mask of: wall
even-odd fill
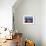
[[[23,2],[15,9],[14,7],[13,11],[14,9],[14,16],[15,22],[14,21],[15,24],[15,28],[19,31],[17,32],[22,32],[23,33],[23,37],[26,38],[34,40],[36,44],[36,46],[41,46],[41,0],[23,0]],[[34,24],[23,24],[23,16],[25,15],[30,15],[35,16],[34,20],[35,20]],[[15,5],[14,4],[14,6],[15,6]]]
[[[0,0],[0,27],[6,27],[10,29],[12,29],[12,8],[13,4],[17,1],[15,0]]]
[[[42,46],[46,46],[46,0],[42,0],[41,3],[41,34]]]

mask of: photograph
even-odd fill
[[[31,16],[28,15],[29,16],[24,15],[26,16],[23,16],[23,23],[26,24],[33,24],[34,22],[34,16],[29,15]]]

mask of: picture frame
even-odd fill
[[[24,15],[23,18],[23,24],[34,24],[34,16],[30,15]]]

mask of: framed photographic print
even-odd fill
[[[30,15],[24,15],[23,18],[23,24],[34,24],[34,16]]]

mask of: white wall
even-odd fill
[[[15,19],[15,27],[19,32],[22,32],[24,35],[25,38],[27,37],[28,39],[31,39],[34,40],[36,44],[36,46],[41,46],[40,44],[41,44],[41,0],[23,0],[23,2],[19,5],[16,10],[14,9],[14,16],[16,17],[14,18]],[[32,15],[32,16],[35,16],[34,20],[35,19],[35,21],[34,24],[28,24],[26,25],[26,24],[23,24],[23,17],[24,15]],[[14,5],[15,6],[15,5]],[[16,8],[16,7],[15,7]],[[28,34],[28,35],[27,35]]]
[[[16,1],[17,0],[0,0],[0,27],[6,27],[10,29],[12,28],[12,7]]]
[[[46,0],[42,0],[41,3],[41,34],[42,42],[42,46],[46,46]]]

